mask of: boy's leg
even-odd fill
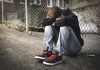
[[[56,42],[58,37],[58,33],[56,29],[54,27],[50,26],[46,26],[45,28],[44,37],[44,43],[45,45],[48,49],[48,51],[52,51],[53,49],[53,44],[57,45],[56,44]]]
[[[82,45],[81,47],[80,43],[72,29],[72,28],[65,26],[63,27],[61,27],[60,30],[59,36],[57,44],[57,46],[56,50],[62,54],[71,55],[82,49]]]
[[[65,26],[64,27],[60,27],[59,37],[57,43],[55,50],[61,53],[62,54],[66,53],[65,52],[65,48],[63,47],[67,46],[67,42],[69,38],[69,28]]]
[[[74,53],[76,56],[78,52],[79,54],[82,48],[82,46],[79,41],[77,37],[73,31],[71,27],[69,27],[69,31],[70,33],[68,41],[68,49],[67,47],[68,51],[68,55],[72,55],[73,57]]]
[[[35,56],[36,59],[45,59],[45,57],[48,57],[52,55],[53,46],[54,40],[55,42],[54,34],[56,34],[55,30],[56,31],[52,26],[47,26],[45,27],[44,38],[44,42],[47,49],[43,51],[43,54]]]

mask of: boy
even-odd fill
[[[48,18],[43,21],[43,23],[42,23],[45,28],[44,37],[44,41],[45,45],[47,48],[48,49],[44,50],[42,55],[38,55],[34,57],[37,59],[41,59],[45,60],[43,62],[43,64],[48,65],[55,65],[63,61],[63,56],[64,54],[69,55],[75,55],[80,52],[84,43],[82,38],[81,38],[79,25],[78,22],[77,16],[74,14],[68,9],[65,11],[64,12],[64,14],[62,10],[58,7],[55,6],[50,9],[49,10],[47,16],[48,14]],[[54,43],[56,47],[53,47],[53,45]],[[63,14],[63,15],[66,15],[64,16],[61,15]],[[55,52],[52,52],[53,51]]]

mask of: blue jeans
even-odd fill
[[[62,54],[67,54],[65,55],[72,54],[76,53],[76,52],[81,50],[82,48],[82,47],[79,41],[76,36],[71,27],[66,26],[60,27],[60,31],[59,32],[52,26],[46,26],[45,28],[44,37],[44,41],[45,45],[48,49],[50,51],[55,50],[61,53]],[[54,46],[55,44],[55,48]]]

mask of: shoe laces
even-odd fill
[[[57,55],[54,54],[52,55],[48,58],[48,60],[52,60],[58,57],[57,56]]]

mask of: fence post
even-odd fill
[[[25,0],[25,13],[26,25],[26,32],[28,32],[29,31],[28,26],[28,9],[27,4],[27,0]]]
[[[2,25],[4,21],[4,5],[3,0],[2,1]]]

